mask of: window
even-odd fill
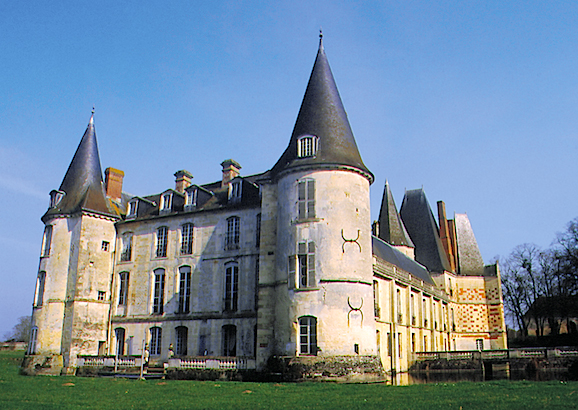
[[[187,190],[185,192],[185,206],[188,207],[196,207],[197,203],[198,191],[197,187],[193,189]]]
[[[124,346],[125,348],[125,329],[123,328],[116,328],[115,330],[116,346],[116,355],[119,356],[123,356],[125,353]]]
[[[150,354],[153,356],[160,356],[161,354],[162,336],[162,329],[159,327],[152,327],[150,330],[151,341],[150,344]]]
[[[304,135],[299,138],[297,144],[298,154],[297,152],[299,158],[310,157],[315,156],[317,151],[318,145],[318,137],[311,135]]]
[[[415,294],[411,293],[410,298],[410,309],[411,325],[414,326],[416,325],[415,309],[414,302],[414,295]]]
[[[130,261],[132,257],[132,240],[133,234],[131,233],[125,233],[122,237],[122,248],[120,258],[121,261]]]
[[[118,304],[121,305],[126,305],[127,303],[128,290],[129,272],[122,272],[120,273],[119,274],[119,285]]]
[[[454,331],[455,333],[456,329],[455,316],[454,310],[455,309],[451,308],[451,313],[452,327],[452,331]]]
[[[303,355],[317,355],[317,318],[310,316],[307,316],[299,318],[299,344],[300,348],[299,353]]]
[[[392,345],[391,334],[389,333],[387,333],[387,346],[388,356],[392,356]]]
[[[401,297],[401,293],[400,289],[397,289],[397,320],[399,324],[402,324],[403,320],[402,308]]]
[[[416,342],[415,333],[411,333],[411,348],[412,352],[415,352],[416,350]]]
[[[27,354],[32,355],[36,354],[37,347],[37,343],[38,329],[35,325],[31,330],[28,347]]]
[[[104,301],[106,296],[106,292],[104,291],[98,291],[98,301]]]
[[[379,281],[374,280],[373,283],[373,288],[374,308],[374,316],[379,318],[380,316],[379,294],[378,282]]]
[[[237,263],[232,263],[225,266],[225,283],[224,306],[224,311],[237,311],[238,305],[238,273],[239,271]]]
[[[181,232],[181,248],[180,253],[183,255],[189,255],[193,253],[193,236],[194,232],[193,231],[194,227],[192,223],[187,223],[182,225]]]
[[[165,275],[165,270],[161,268],[154,270],[154,282],[153,305],[153,314],[163,314],[164,308],[164,297]]]
[[[232,325],[224,325],[222,329],[222,334],[223,356],[236,356],[236,326]]]
[[[157,230],[157,242],[156,257],[166,257],[167,251],[167,234],[168,228],[164,226],[163,227],[159,227]]]
[[[171,210],[172,202],[172,193],[170,192],[166,193],[161,196],[161,204],[160,209],[163,211],[169,211]]]
[[[227,230],[225,240],[225,250],[230,250],[239,249],[240,224],[240,217],[231,217],[227,219]]]
[[[51,244],[53,228],[52,225],[47,225],[45,228],[43,239],[42,250],[42,256],[49,256],[51,248]]]
[[[129,202],[128,207],[127,218],[132,218],[136,217],[137,213],[138,205],[138,200],[134,200]]]
[[[187,356],[188,334],[188,328],[184,326],[180,326],[175,328],[176,336],[176,347],[175,354],[181,356]]]
[[[402,333],[398,333],[398,357],[401,358],[402,356]]]
[[[43,300],[45,288],[46,273],[42,271],[38,273],[37,279],[36,290],[35,299],[35,303],[34,303],[36,307],[39,307],[43,305]]]
[[[300,242],[298,245],[298,253],[297,257],[293,256],[289,256],[289,275],[290,283],[296,283],[296,287],[300,288],[315,287],[316,283],[315,274],[315,243],[311,241],[309,242]],[[296,273],[296,263],[298,263],[298,270]]]
[[[476,350],[480,350],[479,351],[483,350],[484,346],[483,348],[483,339],[476,339]]]
[[[306,219],[315,218],[315,180],[307,178],[302,180],[298,182],[298,219]]]
[[[54,190],[50,192],[50,208],[55,208],[60,202],[64,196],[65,192],[61,191]]]
[[[240,201],[242,196],[242,180],[238,180],[230,183],[229,184],[229,190],[228,194],[229,201],[235,203]]]
[[[256,217],[256,230],[255,245],[258,249],[260,246],[261,226],[261,213],[258,213]]]
[[[191,268],[188,266],[184,266],[179,269],[179,299],[178,313],[187,313],[189,312],[191,289]]]
[[[107,241],[102,241],[101,247],[102,251],[108,252],[109,250],[109,242]]]
[[[202,334],[200,335],[199,336],[199,346],[198,355],[200,356],[204,356],[208,355],[207,335],[203,334]]]

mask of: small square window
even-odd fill
[[[106,292],[102,291],[98,291],[98,299],[99,301],[103,301],[105,300]]]
[[[102,251],[108,252],[109,250],[109,242],[107,241],[102,241],[102,245],[101,247]]]

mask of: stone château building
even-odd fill
[[[407,371],[413,352],[506,348],[506,338],[498,266],[484,266],[467,215],[457,213],[452,221],[447,219],[443,202],[439,202],[437,223],[422,189],[407,191],[399,213],[386,182],[379,220],[371,224],[369,190],[374,178],[362,161],[321,42],[319,50],[288,147],[271,169],[258,175],[241,176],[241,166],[231,158],[222,162],[222,179],[197,186],[188,170],[176,171],[174,187],[150,196],[130,196],[122,192],[123,171],[108,167],[103,182],[93,116],[59,189],[50,192],[50,206],[42,218],[45,228],[32,315],[33,328],[24,368],[51,372],[74,373],[79,355],[140,355],[146,342],[152,361],[167,361],[170,344],[176,357],[201,356],[242,356],[255,358],[256,368],[262,370],[271,356],[283,356],[313,362],[319,358],[352,361],[370,358],[387,370]]]

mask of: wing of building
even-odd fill
[[[385,186],[379,221],[371,225],[369,192],[374,176],[363,163],[321,41],[317,56],[287,149],[269,170],[258,175],[242,176],[240,164],[230,158],[221,163],[222,177],[213,183],[193,184],[193,174],[183,169],[175,173],[175,185],[153,195],[132,196],[122,192],[123,171],[107,167],[103,181],[93,118],[90,122],[59,189],[50,193],[50,207],[42,218],[45,228],[32,316],[33,328],[24,369],[31,373],[73,373],[86,356],[140,356],[146,348],[152,362],[206,358],[243,358],[259,370],[266,370],[270,357],[281,357],[328,372],[341,373],[362,367],[370,373],[407,370],[416,352],[505,348],[506,342],[498,266],[484,266],[467,216],[462,213],[447,221],[444,203],[439,202],[437,222],[422,189],[407,191],[398,213],[389,185]]]

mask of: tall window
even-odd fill
[[[190,308],[191,282],[191,270],[190,266],[183,266],[179,268],[179,313],[188,313]]]
[[[314,287],[316,285],[315,276],[315,243],[311,241],[309,242],[300,242],[298,245],[299,280],[298,284],[300,288],[310,287]]]
[[[298,182],[298,219],[304,219],[315,218],[315,180],[308,178],[302,180]]]
[[[397,289],[397,320],[399,324],[401,324],[403,320],[402,308],[401,297],[401,290],[399,289]]]
[[[223,356],[236,356],[236,326],[232,325],[224,325],[222,328],[222,334]]]
[[[150,330],[151,341],[150,344],[150,354],[154,356],[158,356],[161,355],[162,337],[162,329],[159,327],[152,327]]]
[[[317,151],[318,143],[318,139],[316,136],[308,135],[304,135],[298,139],[298,145],[297,143],[298,153],[298,157],[302,158],[303,157],[308,157],[315,156]]]
[[[161,198],[161,210],[168,211],[172,210],[171,209],[172,201],[172,193],[168,192],[170,193],[163,194]]]
[[[415,326],[416,322],[415,313],[414,300],[414,296],[413,291],[410,296],[410,309],[411,325],[414,326]]]
[[[154,281],[153,304],[153,314],[162,314],[164,310],[164,297],[165,275],[165,270],[161,268],[154,270]]]
[[[225,266],[225,283],[224,306],[224,311],[237,311],[238,305],[238,283],[239,269],[237,263],[232,263]]]
[[[38,306],[42,306],[45,288],[46,272],[42,271],[38,273],[37,280],[36,289],[35,302],[35,306],[40,307]]]
[[[157,242],[156,257],[166,257],[167,249],[167,238],[168,228],[165,226],[157,228]]]
[[[129,272],[122,272],[120,273],[119,274],[119,285],[118,304],[121,305],[126,305],[127,303],[128,290]]]
[[[305,316],[300,318],[299,319],[299,338],[300,336],[299,344],[300,348],[299,353],[303,355],[317,355],[317,318],[310,316]]]
[[[51,248],[51,244],[53,228],[52,225],[46,225],[43,237],[42,252],[42,256],[49,256]]]
[[[180,253],[184,255],[193,254],[193,237],[194,227],[192,223],[184,223],[181,228],[181,248]]]
[[[132,242],[133,234],[131,233],[125,233],[122,237],[122,248],[120,258],[121,261],[130,261],[132,257]]]
[[[188,328],[184,326],[180,326],[175,328],[176,334],[176,339],[175,354],[181,356],[187,356],[188,334]]]
[[[258,213],[256,217],[256,234],[255,243],[257,248],[260,247],[261,227],[261,213]]]
[[[119,356],[123,356],[125,353],[124,346],[125,348],[125,329],[123,328],[116,328],[115,330],[116,346],[116,355]]]
[[[240,217],[231,217],[227,219],[227,230],[225,240],[225,250],[230,250],[239,249],[240,227]]]
[[[37,343],[38,329],[35,325],[31,330],[28,348],[27,350],[27,354],[32,355],[36,354],[37,347]]]
[[[380,316],[379,292],[378,282],[379,281],[374,280],[373,283],[373,287],[374,307],[374,316],[379,318]]]

